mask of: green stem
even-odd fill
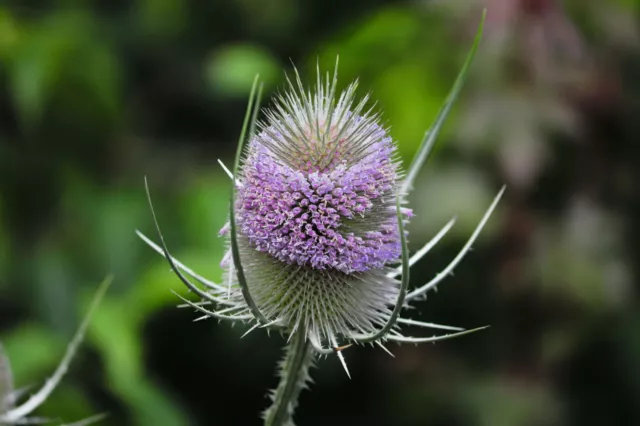
[[[265,426],[288,426],[293,425],[293,413],[297,405],[297,401],[300,393],[306,386],[309,376],[308,372],[313,362],[313,354],[308,340],[303,332],[298,331],[292,336],[287,346],[285,358],[282,362],[281,366],[280,375],[281,379],[272,397],[273,401],[272,405],[265,411]]]

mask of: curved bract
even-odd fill
[[[13,407],[13,401],[14,389],[13,378],[10,364],[1,343],[0,345],[0,413],[5,413]]]
[[[100,303],[111,283],[113,278],[108,277],[100,285],[79,328],[69,344],[62,359],[54,372],[39,390],[34,393],[24,402],[20,404],[15,403],[19,393],[13,390],[13,382],[9,362],[0,345],[0,425],[45,423],[46,419],[34,419],[28,416],[46,401],[59,384],[68,370],[72,360],[84,338],[87,329],[93,315]],[[105,416],[101,414],[80,421],[69,426],[75,425],[79,426],[93,424]]]

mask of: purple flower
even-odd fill
[[[341,110],[334,111],[330,122],[311,123],[307,120],[291,126],[284,125],[291,119],[291,115],[272,115],[269,121],[261,125],[261,132],[251,139],[240,177],[242,184],[238,189],[236,208],[240,230],[254,248],[284,263],[319,270],[336,271],[347,274],[383,268],[390,262],[398,261],[401,251],[395,206],[399,176],[398,163],[392,159],[396,147],[385,130],[372,119],[360,116],[356,119],[349,113],[340,121]],[[324,111],[313,111],[323,117],[329,115]]]
[[[389,301],[397,299],[400,282],[390,275],[390,265],[399,262],[402,251],[396,202],[404,203],[400,185],[402,178],[394,141],[379,123],[379,116],[365,109],[367,98],[355,103],[355,82],[337,97],[335,77],[331,83],[328,77],[325,82],[319,81],[313,94],[305,92],[299,80],[264,113],[265,119],[257,125],[258,131],[249,138],[242,164],[236,174],[235,214],[238,232],[237,239],[248,287],[257,307],[269,321],[276,321],[292,333],[299,329],[312,340],[334,346],[355,332],[372,333],[390,317]],[[230,253],[222,261],[232,299],[237,279]],[[405,222],[412,212],[404,207],[400,216]],[[242,292],[236,291],[239,303],[244,303]]]
[[[468,252],[496,206],[504,190],[498,194],[476,229],[459,253],[440,273],[423,285],[408,292],[410,266],[431,250],[455,223],[453,218],[430,242],[409,258],[405,224],[414,213],[402,205],[425,161],[459,91],[480,39],[482,25],[473,46],[450,94],[422,143],[405,177],[396,158],[396,145],[379,121],[379,116],[365,107],[369,98],[355,102],[356,82],[338,96],[336,74],[325,78],[319,73],[314,93],[305,90],[297,73],[295,85],[290,80],[288,91],[279,96],[242,150],[250,120],[258,114],[254,107],[256,83],[252,91],[233,173],[223,167],[234,183],[229,223],[220,231],[231,246],[221,261],[224,272],[222,284],[208,281],[171,257],[155,222],[163,246],[157,245],[140,233],[140,237],[165,257],[184,284],[205,301],[202,305],[183,299],[186,303],[209,317],[221,320],[255,322],[248,332],[260,327],[279,330],[289,336],[287,354],[281,365],[281,381],[272,395],[273,405],[263,414],[267,426],[291,424],[297,396],[309,380],[308,370],[317,354],[337,353],[346,371],[346,364],[341,351],[352,344],[374,343],[384,349],[386,341],[414,343],[439,341],[473,332],[484,327],[469,330],[413,320],[400,314],[411,302],[419,300],[450,274]],[[457,333],[428,337],[404,336],[399,329],[405,325],[449,330]],[[182,272],[198,282],[200,286],[193,283]]]
[[[356,82],[338,95],[336,75],[323,79],[319,73],[314,93],[305,90],[296,71],[296,83],[289,82],[288,91],[278,97],[251,135],[232,173],[224,167],[234,182],[232,220],[220,230],[230,246],[222,261],[223,283],[209,282],[172,258],[165,247],[159,247],[141,234],[142,238],[170,261],[173,269],[190,290],[217,308],[210,310],[187,301],[193,307],[211,317],[223,320],[256,321],[255,326],[274,328],[308,343],[319,353],[335,350],[343,344],[392,341],[430,341],[450,337],[408,338],[395,332],[400,323],[461,331],[457,328],[417,322],[400,316],[401,310],[434,287],[451,272],[468,251],[497,203],[500,193],[459,255],[436,277],[417,289],[408,292],[409,267],[428,252],[453,225],[453,220],[410,259],[406,245],[405,225],[413,214],[410,208],[403,207],[405,195],[426,158],[426,153],[439,129],[439,121],[423,142],[406,178],[400,168],[394,141],[379,123],[379,115],[366,108],[368,97],[355,101]],[[182,276],[181,269],[207,288],[203,290]]]

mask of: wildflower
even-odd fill
[[[401,171],[394,141],[380,124],[378,115],[366,107],[369,98],[355,100],[356,82],[337,95],[337,67],[332,77],[319,73],[314,93],[305,90],[297,72],[286,93],[278,97],[273,107],[265,112],[265,119],[256,124],[260,92],[255,83],[250,99],[233,172],[222,165],[234,184],[231,200],[229,222],[220,232],[228,238],[229,248],[221,263],[224,270],[223,283],[209,282],[170,256],[156,222],[162,246],[158,246],[138,231],[140,237],[165,257],[185,285],[204,300],[200,304],[184,299],[187,304],[211,318],[254,323],[248,332],[260,327],[280,330],[290,338],[287,354],[281,366],[282,381],[272,396],[273,406],[265,412],[265,425],[291,424],[298,393],[305,385],[314,355],[336,353],[348,373],[341,350],[353,344],[374,343],[383,348],[386,341],[419,343],[446,339],[476,331],[417,321],[399,316],[402,310],[433,288],[457,266],[475,241],[501,196],[501,191],[462,250],[444,270],[427,284],[408,292],[409,268],[432,248],[454,224],[453,219],[422,249],[409,258],[405,226],[413,212],[402,206],[416,176],[426,160],[441,126],[459,90],[478,43],[482,26],[465,64],[441,112],[425,138],[406,176]],[[411,337],[401,334],[399,328],[402,324],[456,331],[452,334],[431,337]],[[243,149],[247,130],[249,137],[247,148]],[[202,287],[193,283],[182,272],[196,280]]]

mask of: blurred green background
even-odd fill
[[[41,384],[58,362],[97,284],[111,272],[116,278],[64,383],[36,414],[69,422],[101,411],[110,413],[103,425],[259,425],[283,340],[259,331],[239,340],[245,329],[209,321],[191,322],[199,315],[181,308],[170,290],[185,291],[161,258],[134,236],[135,228],[153,236],[142,180],[148,176],[159,219],[170,247],[178,258],[211,279],[219,279],[223,242],[216,234],[225,221],[230,185],[215,160],[231,163],[252,79],[259,72],[266,84],[266,99],[284,87],[284,75],[293,62],[310,82],[317,62],[329,70],[339,53],[341,85],[359,77],[362,93],[371,92],[407,163],[443,101],[471,44],[484,6],[488,9],[485,34],[466,86],[410,201],[417,215],[411,224],[411,249],[417,249],[455,214],[460,219],[451,233],[412,273],[413,286],[426,282],[456,254],[503,182],[508,186],[505,198],[475,247],[455,273],[413,313],[416,319],[469,327],[492,324],[486,331],[432,346],[390,345],[395,360],[376,347],[355,348],[344,352],[354,379],[348,380],[334,356],[322,361],[312,373],[316,384],[302,396],[297,418],[299,425],[497,426],[640,425],[640,56],[640,0],[462,0],[398,1],[386,0],[0,0],[0,338],[11,359],[18,387]]]

